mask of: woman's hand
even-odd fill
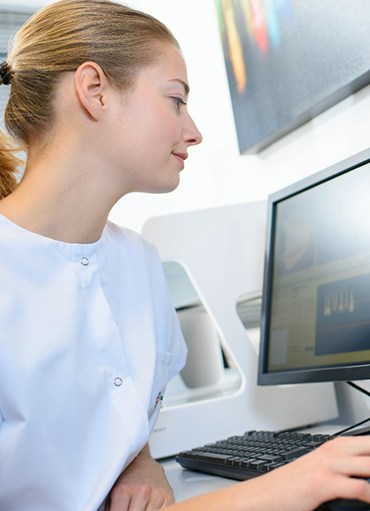
[[[370,437],[339,437],[327,442],[314,451],[283,467],[250,482],[250,493],[246,485],[246,501],[251,502],[247,495],[247,491],[253,497],[256,507],[252,505],[250,509],[264,509],[259,507],[259,502],[261,498],[270,511],[312,511],[324,503],[338,498],[363,500],[370,503],[370,485],[367,480],[370,476]]]
[[[116,482],[110,493],[106,506],[106,511],[154,511],[159,509],[163,509],[174,502],[173,492],[165,476],[163,467],[151,457],[148,446],[146,446],[121,475]]]

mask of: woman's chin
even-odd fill
[[[175,190],[178,186],[180,182],[180,178],[178,175],[177,179],[173,179],[172,181],[167,180],[167,181],[162,183],[158,183],[149,188],[144,192],[151,193],[155,193],[159,194],[164,193],[169,193]]]

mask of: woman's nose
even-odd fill
[[[187,143],[190,145],[197,145],[201,143],[203,139],[202,135],[198,129],[192,118],[191,118],[189,114],[188,120],[188,124],[186,128],[185,138]]]

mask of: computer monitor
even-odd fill
[[[328,168],[271,195],[268,200],[266,250],[264,274],[258,383],[264,385],[350,380],[370,379],[370,149]]]

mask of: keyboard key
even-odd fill
[[[251,469],[252,470],[257,470],[257,471],[261,470],[263,466],[267,464],[266,461],[260,460],[256,460],[256,461],[249,463],[249,467],[247,467]]]
[[[282,457],[286,460],[290,461],[295,459],[311,451],[311,449],[304,447],[300,447],[302,448],[296,448],[286,452],[287,453],[282,454]]]
[[[194,454],[197,459],[204,461],[209,461],[214,463],[223,464],[224,464],[226,460],[230,459],[230,455],[217,453],[205,452],[196,452],[195,450]]]
[[[283,460],[283,457],[278,455],[268,454],[262,454],[259,458],[267,462],[275,462],[275,463],[284,461]]]

